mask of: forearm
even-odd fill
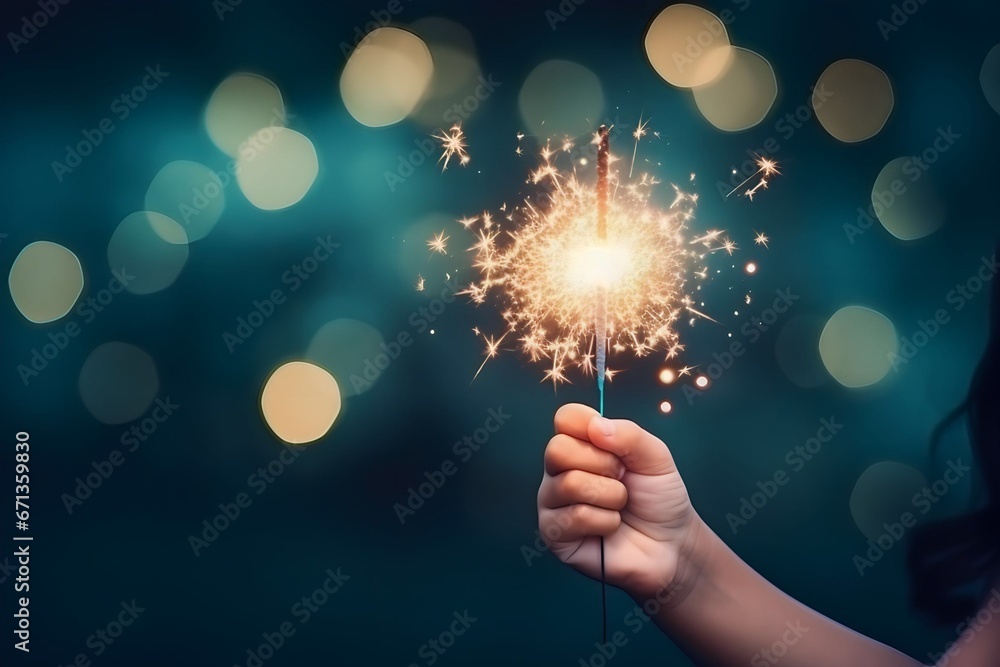
[[[885,645],[857,633],[829,619],[786,595],[768,582],[745,563],[698,517],[688,553],[682,555],[676,582],[665,596],[662,590],[634,590],[630,592],[641,606],[650,599],[659,600],[646,608],[655,610],[654,620],[697,664],[715,667],[771,665],[779,661],[783,667],[834,667],[877,664],[881,667],[918,667],[920,663]]]

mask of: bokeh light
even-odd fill
[[[282,96],[277,86],[265,77],[250,73],[240,72],[227,77],[213,92],[206,108],[204,119],[208,134],[217,147],[232,157],[237,157],[241,144],[262,127],[285,125],[286,114]]]
[[[9,290],[14,304],[24,317],[34,323],[42,324],[60,319],[72,309],[83,290],[84,278],[81,263],[74,253],[61,245],[47,241],[36,241],[23,248],[13,262],[8,279]]]
[[[177,222],[166,216],[155,212],[144,211],[130,214],[117,227],[108,244],[108,256],[109,266],[112,271],[118,271],[131,277],[126,283],[126,290],[136,294],[149,294],[165,289],[174,283],[186,263],[189,253],[186,232]]]
[[[707,388],[711,382],[707,376],[700,376],[695,380],[695,384],[698,388],[703,389]]]
[[[667,385],[671,384],[677,380],[677,374],[675,370],[670,368],[665,368],[660,371],[658,376],[659,380],[662,384]]]
[[[945,205],[936,188],[931,171],[922,168],[930,166],[925,162],[909,157],[901,157],[890,161],[881,171],[873,187],[872,195],[873,209],[882,225],[894,236],[902,240],[914,240],[930,235],[944,224],[946,216]]]
[[[1000,115],[1000,43],[989,51],[985,59],[980,72],[980,81],[985,97],[992,108]]]
[[[358,122],[370,127],[380,127],[394,124],[406,118],[423,98],[431,82],[434,70],[434,62],[428,47],[421,38],[409,31],[391,27],[375,29],[367,35],[352,53],[340,77],[340,93],[347,110]]]
[[[668,401],[662,401],[659,407],[662,414],[667,414],[671,413],[673,408],[671,403]]]
[[[894,106],[894,96],[891,83],[884,71],[869,63],[855,59],[844,59],[831,64],[820,76],[813,93],[812,102],[817,118],[823,127],[835,138],[846,143],[860,142],[875,136],[884,127]]]
[[[373,387],[392,360],[383,347],[384,339],[380,332],[369,324],[354,319],[342,318],[331,321],[319,329],[310,342],[306,355],[307,359],[329,369],[340,380],[341,390],[345,397],[360,394]]]
[[[722,74],[710,83],[694,88],[693,93],[698,109],[711,124],[720,130],[734,132],[750,129],[763,121],[771,110],[777,97],[778,89],[777,82],[772,66],[764,57],[752,51],[733,46],[731,62]]]
[[[543,140],[548,138],[577,137],[596,129],[596,123],[604,111],[604,93],[598,77],[589,69],[576,63],[564,60],[550,60],[540,64],[528,75],[521,88],[518,99],[521,116],[529,132]]]
[[[745,272],[749,275],[753,275],[757,273],[758,267],[756,263],[752,262],[748,262],[745,267]]]
[[[259,130],[250,138],[247,149],[242,151],[237,161],[237,180],[241,190],[252,205],[263,210],[277,210],[289,207],[299,202],[310,189],[318,176],[319,168],[317,152],[311,141],[299,132],[284,127],[266,127]]]
[[[644,37],[644,46],[647,57],[654,70],[667,82],[677,87],[690,88],[709,84],[723,74],[733,57],[729,36],[724,24],[717,16],[702,8],[683,3],[669,6],[660,12],[651,22]]]
[[[830,381],[830,376],[826,371],[819,352],[819,340],[826,322],[817,316],[805,315],[798,315],[789,320],[781,329],[775,343],[775,355],[780,369],[793,384],[803,388],[815,388]]]
[[[189,242],[201,239],[208,235],[223,213],[225,206],[225,195],[222,181],[210,168],[196,162],[184,160],[169,162],[154,177],[146,193],[145,202],[146,210],[162,214],[180,223],[184,228]]]
[[[296,361],[282,365],[274,371],[266,381],[260,399],[261,410],[265,421],[275,435],[286,443],[298,445],[315,442],[327,434],[340,412],[342,403],[340,390],[334,377],[324,369],[308,362]]]
[[[106,424],[120,424],[135,420],[144,414],[153,402],[159,390],[159,379],[155,363],[150,355],[134,345],[116,341],[102,344],[89,355],[80,372],[78,384],[81,397],[86,409],[99,421]]]
[[[428,17],[416,21],[410,26],[426,43],[433,61],[433,75],[421,101],[409,117],[429,128],[446,128],[458,121],[466,121],[477,111],[490,91],[480,85],[478,79],[481,74],[472,34],[462,25],[444,18]]]
[[[922,514],[915,508],[912,497],[926,487],[926,479],[920,472],[908,465],[891,461],[883,461],[875,464],[867,468],[858,479],[852,492],[849,503],[852,516],[857,527],[866,538],[875,541],[889,532],[885,524],[900,524],[904,513],[910,513],[914,519]]]
[[[845,387],[856,388],[868,386],[876,383],[885,377],[891,368],[892,358],[898,351],[898,338],[892,322],[882,314],[868,308],[857,306],[849,306],[837,311],[828,321],[821,334],[819,341],[819,350],[824,365],[832,377]]]

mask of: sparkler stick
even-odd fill
[[[598,132],[599,140],[597,164],[597,237],[602,246],[607,239],[608,195],[609,132],[607,126],[601,125]],[[607,342],[607,297],[605,286],[601,285],[598,289],[595,340],[596,372],[599,395],[599,413],[604,416],[604,394]],[[605,567],[605,553],[604,536],[600,537],[602,616],[602,642],[607,643],[607,617]]]

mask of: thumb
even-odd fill
[[[628,420],[611,420],[595,415],[588,424],[588,438],[593,445],[616,455],[630,472],[646,475],[661,475],[677,471],[674,461],[668,448],[660,439]]]

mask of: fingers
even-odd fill
[[[617,456],[629,471],[645,475],[660,475],[676,471],[675,464],[669,450],[661,440],[629,420],[611,420],[598,416],[592,416],[588,424],[586,439],[596,446]]]
[[[616,479],[621,479],[626,469],[617,456],[594,446],[589,442],[561,433],[553,437],[549,442],[545,450],[544,457],[545,472],[555,476],[570,470],[579,470]]]
[[[565,434],[583,440],[588,440],[588,424],[593,417],[598,415],[597,411],[590,407],[580,404],[567,404],[560,407],[555,414],[555,432]]]
[[[554,509],[542,508],[539,513],[539,525],[541,534],[549,544],[574,541],[593,536],[611,536],[621,525],[620,513],[614,511],[581,504]]]
[[[582,504],[610,510],[619,511],[626,506],[628,498],[627,489],[620,481],[580,470],[571,470],[555,476],[546,476],[539,490],[538,501],[540,507],[553,509]]]

